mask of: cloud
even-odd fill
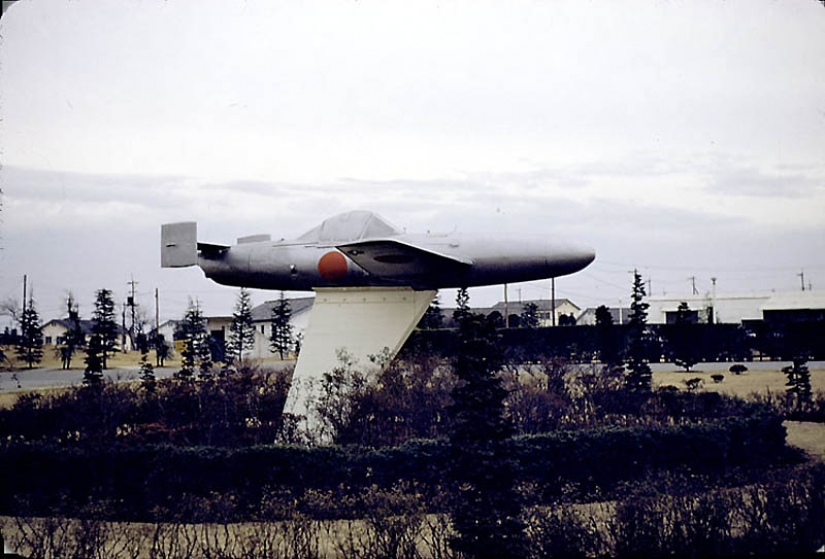
[[[791,168],[776,167],[767,171],[754,166],[742,166],[734,165],[719,169],[711,169],[706,188],[710,192],[732,196],[783,198],[798,198],[809,197],[817,193],[822,193],[825,188],[825,173],[820,169],[808,168],[800,169],[798,165]]]

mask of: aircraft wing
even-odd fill
[[[472,260],[466,258],[441,253],[425,247],[418,246],[396,239],[371,240],[357,241],[335,246],[370,274],[386,277],[415,277],[425,275],[436,275],[448,272],[460,271],[469,267],[473,264]]]

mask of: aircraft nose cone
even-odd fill
[[[595,250],[591,247],[583,244],[573,243],[567,243],[561,244],[557,242],[550,241],[547,259],[547,264],[553,271],[555,275],[562,275],[571,274],[581,270],[594,261],[595,257]]]
[[[591,246],[581,245],[578,249],[579,258],[581,263],[581,267],[583,268],[587,266],[595,260],[596,255],[595,251]]]

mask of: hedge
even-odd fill
[[[87,450],[43,443],[14,443],[0,447],[3,474],[0,489],[0,514],[16,514],[22,501],[30,514],[61,510],[78,510],[92,501],[109,503],[113,517],[133,520],[152,519],[158,510],[172,511],[185,499],[224,495],[241,516],[253,518],[265,496],[274,490],[297,497],[308,491],[356,491],[369,486],[389,487],[401,482],[413,484],[427,496],[434,496],[446,487],[450,447],[446,441],[418,440],[394,448],[370,449],[330,446],[313,448],[273,445],[235,449],[211,447],[186,448],[163,446]],[[636,481],[657,471],[677,469],[704,475],[722,474],[733,468],[767,465],[786,455],[785,430],[778,416],[763,412],[746,417],[729,418],[712,422],[659,427],[605,428],[517,437],[508,442],[504,453],[514,461],[520,480],[540,486],[545,495],[556,494],[563,484],[576,484],[586,491],[606,491],[622,483]]]

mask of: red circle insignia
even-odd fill
[[[342,279],[347,273],[347,262],[345,257],[339,252],[328,252],[321,257],[318,263],[318,269],[319,273],[323,279],[330,282]]]

